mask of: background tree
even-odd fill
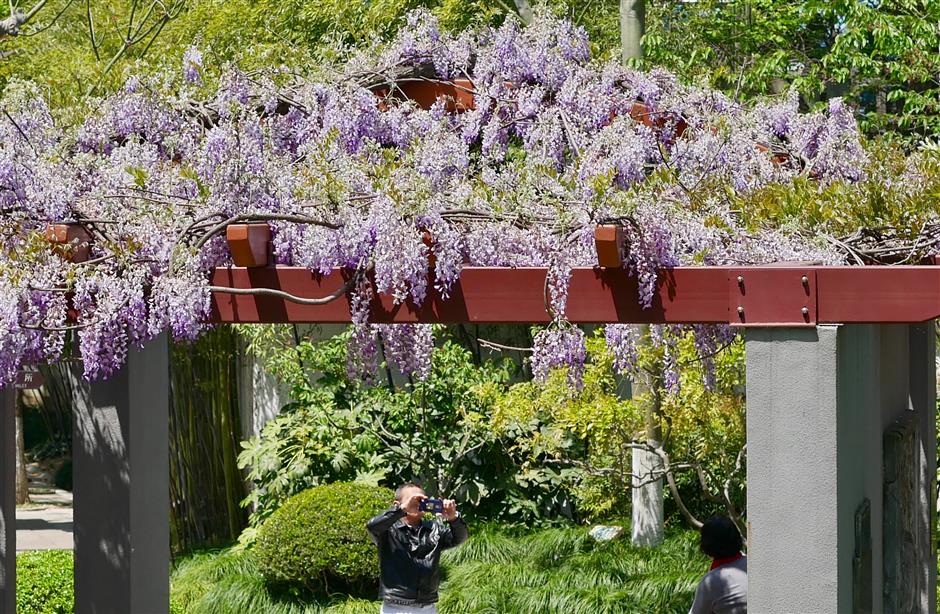
[[[23,27],[35,18],[38,13],[44,8],[49,0],[40,0],[27,9],[23,9],[18,6],[18,2],[11,0],[8,5],[8,16],[0,21],[0,37],[16,36],[20,34]]]
[[[643,61],[643,39],[646,33],[646,0],[620,0],[622,56],[625,63],[632,61],[639,63]]]
[[[940,124],[940,81],[940,53],[939,4],[931,0],[875,0],[870,2],[814,0],[781,3],[774,0],[702,0],[695,2],[668,1],[651,3],[645,49],[649,65],[667,66],[689,80],[703,80],[742,99],[759,95],[780,94],[791,86],[801,93],[804,105],[811,106],[836,95],[845,96],[860,113],[863,127],[871,134],[892,131],[911,136],[932,134]]]

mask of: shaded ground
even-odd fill
[[[73,524],[72,493],[54,488],[52,476],[37,463],[29,463],[26,470],[29,482],[30,503],[16,509],[16,551],[74,549]]]
[[[34,509],[18,509],[16,515],[16,551],[74,549],[72,507],[49,507]]]

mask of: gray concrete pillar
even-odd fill
[[[935,612],[936,560],[931,528],[936,446],[934,427],[935,411],[934,341],[932,325],[824,325],[813,329],[751,329],[746,332],[749,556],[749,610],[763,613]],[[911,605],[899,610],[892,599]]]
[[[16,541],[15,520],[16,502],[15,493],[16,471],[16,450],[15,409],[17,394],[16,390],[12,385],[0,390],[0,614],[15,614],[16,608]]]
[[[166,337],[162,335],[142,349],[130,351],[125,367],[105,381],[90,384],[82,379],[79,372],[73,372],[76,395],[73,434],[75,576],[75,614],[166,614],[169,608],[169,461],[168,438],[169,380],[169,349]]]

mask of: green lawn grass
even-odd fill
[[[625,540],[607,544],[594,544],[582,529],[553,529],[515,537],[493,530],[475,530],[469,543],[447,554],[441,605],[442,614],[459,613],[641,612],[645,613],[687,612],[696,582],[709,563],[697,550],[697,533],[684,531],[672,533],[660,549],[635,549]],[[376,614],[378,603],[339,595],[327,604],[269,593],[249,553],[222,550],[199,553],[178,559],[172,575],[171,614],[242,614],[247,612],[262,614]],[[17,611],[21,614],[72,614],[72,551],[21,552],[17,557]]]
[[[515,536],[493,529],[476,529],[467,543],[445,555],[440,607],[441,614],[510,614],[647,613],[667,614],[688,612],[696,583],[709,566],[706,558],[697,551],[697,533],[691,531],[672,532],[662,547],[652,549],[634,548],[627,539],[601,544],[594,542],[583,528],[545,530]],[[277,614],[376,614],[379,603],[340,595],[317,601],[284,594],[271,594],[257,570],[250,552],[224,550],[196,554],[179,560],[172,577],[173,614],[239,614],[245,612]]]

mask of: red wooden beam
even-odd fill
[[[572,323],[728,323],[741,326],[813,326],[819,323],[867,323],[920,322],[940,317],[940,267],[681,267],[661,271],[652,307],[644,309],[639,305],[637,280],[622,269],[588,268],[574,269],[570,285],[567,314]],[[405,322],[446,323],[546,323],[550,320],[546,307],[544,268],[483,268],[466,267],[446,300],[433,290],[419,309],[409,302],[395,307],[389,296],[379,295],[372,305],[371,321],[376,323]],[[305,305],[274,297],[213,292],[213,322],[268,323],[341,323],[350,321],[348,296],[323,305]],[[306,269],[291,267],[218,268],[212,279],[213,286],[246,289],[275,289],[305,298],[323,297],[341,288],[350,273],[338,270],[327,276],[319,276]]]

